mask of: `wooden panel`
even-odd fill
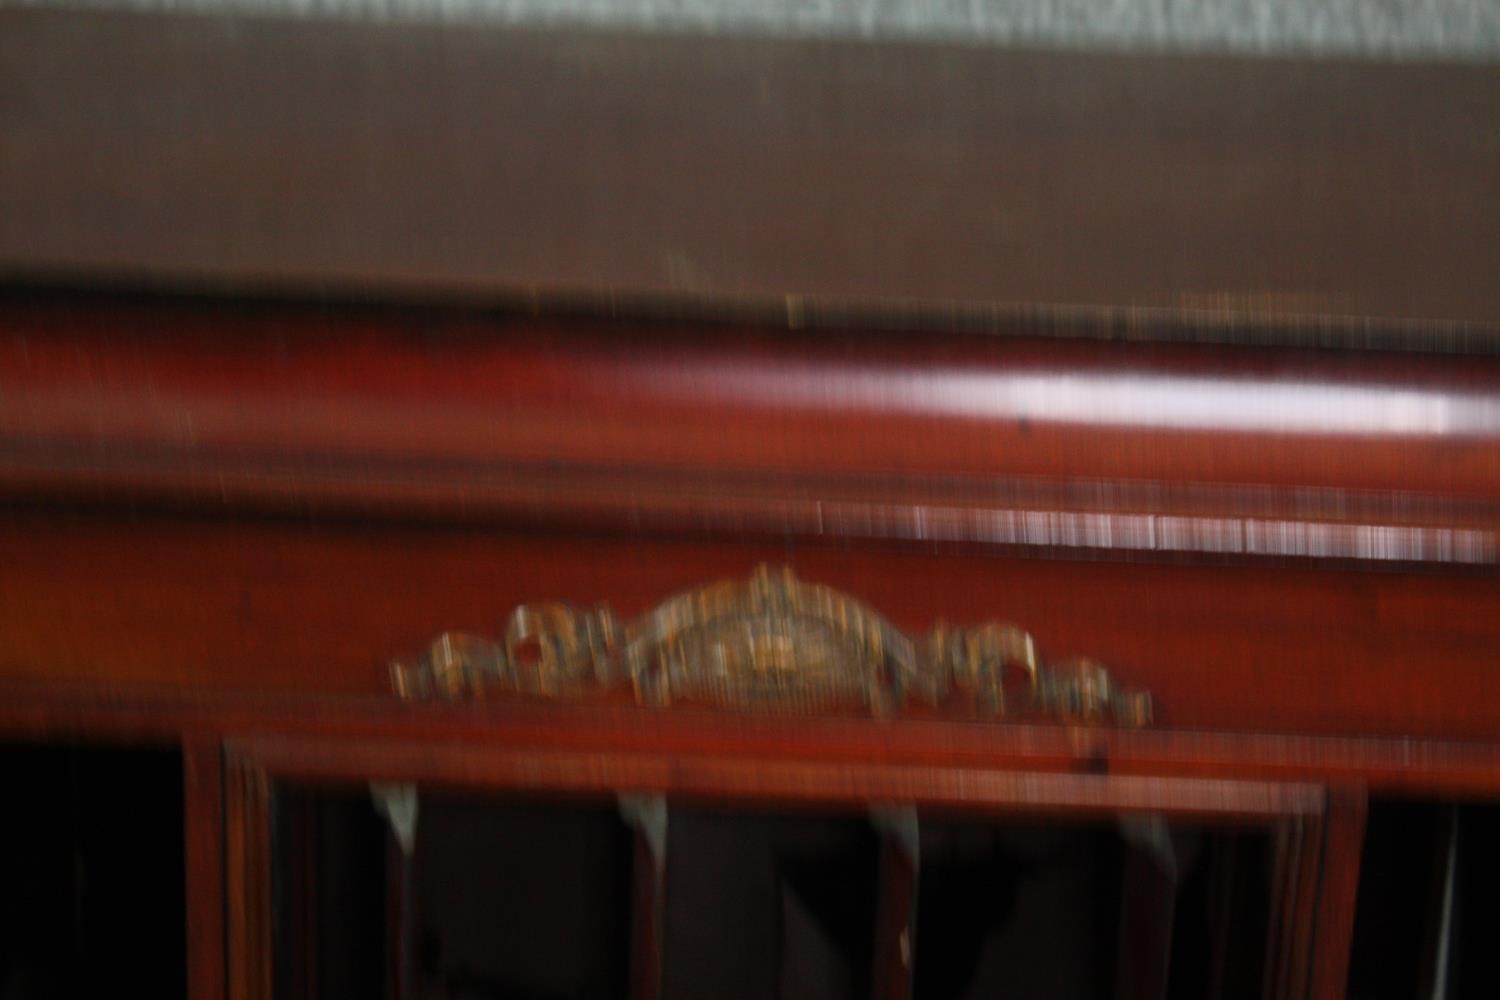
[[[387,661],[416,654],[446,628],[493,634],[511,607],[529,601],[608,602],[623,616],[639,613],[679,590],[724,577],[745,577],[757,563],[790,562],[802,578],[854,593],[910,632],[925,633],[939,618],[956,624],[1010,619],[1033,633],[1042,650],[1053,655],[1088,654],[1108,664],[1122,684],[1155,692],[1158,724],[1166,728],[1394,735],[1452,739],[1500,733],[1500,675],[1493,668],[1500,580],[1491,573],[1443,576],[1270,567],[1171,566],[986,558],[928,550],[849,550],[836,546],[711,544],[352,524],[322,527],[12,513],[0,521],[0,675],[14,679],[275,692],[379,694],[388,690]]]
[[[185,838],[184,868],[186,876],[188,989],[189,1000],[225,1000],[224,806],[223,763],[219,740],[195,736],[183,741],[183,783]]]
[[[1324,796],[1318,786],[1239,781],[1061,774],[1037,775],[1004,770],[804,760],[765,760],[743,755],[725,757],[639,753],[580,753],[544,750],[344,742],[323,744],[250,739],[233,743],[236,752],[261,761],[267,769],[288,780],[361,782],[369,779],[420,782],[447,788],[547,789],[567,792],[671,794],[685,799],[865,806],[873,802],[900,802],[968,809],[1021,810],[1040,815],[1112,815],[1124,811],[1164,811],[1183,817],[1237,820],[1295,814],[1321,814]]]
[[[226,761],[225,804],[225,902],[227,917],[227,975],[229,1000],[270,1000],[272,995],[271,960],[274,942],[272,884],[271,788],[264,772],[230,756]]]
[[[1318,815],[1285,823],[1276,830],[1271,894],[1271,922],[1267,939],[1266,977],[1262,995],[1268,1000],[1308,997],[1310,971],[1315,951],[1314,931],[1317,913],[1326,825],[1326,816]]]
[[[0,491],[254,510],[395,513],[618,530],[942,542],[1151,558],[1290,558],[1380,563],[1496,564],[1500,550],[1500,360],[1258,349],[952,338],[835,337],[699,326],[560,324],[465,312],[212,305],[199,302],[10,295],[0,300]]]
[[[1344,997],[1347,989],[1368,804],[1364,789],[1356,786],[1332,789],[1326,818],[1324,853],[1316,923],[1316,936],[1313,946],[1310,996],[1315,1000],[1337,1000]]]
[[[1118,328],[1136,335],[1167,311],[1229,330],[1319,315],[1494,323],[1500,318],[1500,205],[1493,188],[1500,147],[1500,70],[1490,66],[1030,52],[971,47],[594,35],[191,17],[141,17],[7,9],[0,13],[0,133],[0,266],[26,271],[310,287],[399,288],[526,296],[573,292],[604,302],[635,291],[783,304],[789,294],[823,300],[876,300],[941,320],[959,303],[1053,305],[1075,313],[1113,307]],[[1379,336],[1367,324],[1348,323],[1347,340]],[[1315,339],[1336,323],[1303,323]]]
[[[889,722],[833,717],[810,718],[676,709],[666,712],[612,704],[560,704],[508,698],[475,705],[410,706],[382,697],[319,697],[89,685],[0,681],[0,732],[25,739],[78,740],[83,738],[173,744],[185,734],[369,740],[376,739],[457,743],[469,746],[528,746],[602,752],[649,749],[666,753],[750,753],[775,759],[811,755],[829,761],[876,759],[912,763],[952,763],[1031,771],[1358,784],[1386,794],[1493,798],[1500,794],[1500,749],[1492,743],[1404,738],[1379,739],[1144,730],[1017,724],[998,725],[914,720]]]
[[[536,463],[587,468],[665,467],[706,471],[1045,476],[1338,487],[1499,496],[1500,359],[985,338],[824,335],[665,324],[567,324],[469,312],[208,304],[196,301],[12,295],[0,299],[0,427],[8,451],[78,448],[143,453],[139,461],[317,461],[415,462],[430,477],[453,463]]]

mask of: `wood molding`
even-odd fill
[[[1373,793],[1500,798],[1500,749],[1489,743],[1409,739],[1338,738],[1301,735],[1134,731],[1019,724],[988,726],[917,720],[880,723],[854,718],[790,718],[689,710],[661,713],[624,705],[559,705],[522,701],[494,701],[481,706],[408,706],[383,698],[319,698],[245,693],[198,693],[0,681],[0,733],[20,738],[79,739],[175,744],[183,738],[268,739],[445,744],[468,749],[528,746],[607,755],[633,747],[664,753],[746,754],[770,760],[814,752],[823,761],[958,762],[983,768],[1157,777],[1168,775],[1367,787]]]
[[[228,1000],[270,1000],[273,995],[273,956],[274,942],[272,886],[273,846],[270,778],[261,766],[226,747],[225,820],[225,902],[227,914],[227,960]]]
[[[13,295],[0,300],[0,494],[16,499],[118,501],[221,512],[324,513],[545,525],[636,533],[907,542],[1130,559],[1307,560],[1363,565],[1494,566],[1500,549],[1500,360],[1134,344],[1067,343],[957,336],[822,335],[662,324],[572,325],[471,312]]]

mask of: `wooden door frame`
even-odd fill
[[[251,736],[224,744],[225,925],[229,1000],[270,1000],[272,993],[272,795],[276,783],[323,784],[405,782],[450,790],[654,795],[790,806],[833,805],[864,807],[892,804],[1036,817],[1083,818],[1129,813],[1154,813],[1209,823],[1264,821],[1278,831],[1278,904],[1274,909],[1268,996],[1293,1000],[1342,996],[1366,808],[1363,789],[1294,782],[1023,771],[973,764],[826,761],[718,753],[690,754],[659,749],[624,752],[389,740],[344,741]]]

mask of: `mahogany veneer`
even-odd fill
[[[1388,796],[1478,802],[1500,795],[1500,332],[1499,95],[1494,67],[1069,54],[214,20],[0,11],[0,166],[0,737],[181,748],[190,996],[261,1000],[291,963],[299,996],[315,990],[317,816],[285,795],[383,781],[506,795],[635,796],[806,809],[927,808],[971,817],[1111,821],[1118,815],[1254,827],[1270,843],[1266,996],[1341,997],[1355,936],[1365,827]],[[1029,631],[1048,658],[1084,654],[1153,699],[1148,729],[904,706],[897,719],[697,704],[644,708],[623,692],[414,705],[393,693],[386,667],[449,629],[496,636],[513,606],[550,600],[638,615],[681,590],[747,574],[778,563],[865,602],[909,635],[1003,619]],[[874,994],[908,996],[920,861],[888,826],[879,835]],[[663,992],[670,853],[632,826],[630,989],[641,998]],[[1118,976],[1122,995],[1160,995],[1170,888],[1138,844],[1124,863],[1133,944]],[[389,940],[406,932],[412,879],[388,843]],[[1203,936],[1224,972],[1229,914]],[[1228,848],[1213,858],[1215,886],[1239,885]],[[411,954],[392,944],[389,980],[408,983]]]

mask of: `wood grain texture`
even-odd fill
[[[354,308],[16,294],[0,298],[0,490],[14,496],[78,496],[223,510],[436,517],[617,531],[946,543],[1134,558],[1264,559],[1489,565],[1500,561],[1500,359],[948,337],[817,335],[698,325],[563,323],[472,311]]]
[[[1345,317],[1347,340],[1370,339],[1372,321],[1420,321],[1405,332],[1433,339],[1433,326],[1500,321],[1500,206],[1493,184],[1500,153],[1500,69],[1482,66],[1013,51],[982,48],[476,30],[7,9],[0,13],[0,141],[0,266],[15,272],[307,288],[400,289],[528,298],[558,293],[606,304],[630,293],[784,305],[788,296],[818,303],[875,302],[941,319],[974,307],[1090,312],[1140,331],[1163,317],[1196,318],[1202,327],[1301,324],[1313,337]]]
[[[433,788],[549,791],[572,794],[666,794],[682,800],[730,801],[852,807],[857,811],[879,803],[907,803],[951,809],[1052,816],[1112,816],[1121,812],[1154,812],[1208,821],[1243,821],[1295,815],[1321,816],[1326,798],[1320,786],[1270,782],[1023,772],[1017,770],[823,760],[637,752],[587,753],[534,748],[484,748],[435,743],[297,741],[278,738],[253,738],[228,742],[233,755],[253,762],[274,779],[315,783],[378,780],[419,783]]]
[[[1346,785],[1331,789],[1325,821],[1325,839],[1316,922],[1316,936],[1312,951],[1309,996],[1316,1000],[1338,1000],[1346,995],[1368,809],[1368,797],[1363,787]]]
[[[1266,956],[1263,965],[1265,977],[1261,991],[1263,1000],[1289,995],[1300,997],[1300,993],[1288,991],[1295,981],[1292,974],[1296,908],[1296,877],[1298,864],[1302,856],[1301,848],[1306,838],[1299,823],[1281,825],[1273,833],[1273,848],[1269,889],[1269,916],[1266,939]]]
[[[183,797],[187,920],[187,993],[189,1000],[224,1000],[225,995],[224,796],[223,765],[220,741],[212,736],[194,735],[183,739]]]
[[[1500,751],[1492,743],[1410,738],[1387,739],[1176,731],[1131,731],[1017,724],[979,725],[928,720],[879,723],[859,719],[778,717],[676,709],[668,713],[618,705],[561,705],[519,701],[418,709],[380,697],[208,693],[126,687],[0,681],[0,730],[13,737],[56,740],[105,739],[117,742],[175,743],[181,735],[345,739],[357,742],[384,739],[496,747],[530,746],[609,753],[627,749],[788,757],[812,754],[823,760],[883,760],[921,764],[954,762],[1027,771],[1249,779],[1266,781],[1358,784],[1383,794],[1490,799],[1500,794]]]
[[[272,960],[274,943],[272,870],[271,785],[264,771],[241,758],[225,755],[225,898],[227,936],[226,963],[229,1000],[270,1000],[273,994]]]
[[[1282,898],[1286,911],[1281,927],[1285,940],[1280,963],[1269,982],[1279,982],[1279,987],[1269,996],[1293,998],[1309,997],[1311,969],[1317,952],[1316,930],[1327,824],[1327,815],[1319,815],[1283,825],[1291,831],[1287,871],[1290,887]]]
[[[924,721],[874,724],[866,720],[762,717],[681,709],[666,713],[621,706],[564,706],[510,701],[417,711],[382,698],[275,696],[248,693],[214,694],[0,681],[0,731],[13,738],[171,743],[181,734],[370,740],[378,738],[485,746],[534,746],[609,752],[633,747],[669,752],[750,753],[774,758],[813,753],[828,761],[872,759],[921,763],[952,761],[1037,772],[1243,778],[1269,781],[1358,784],[1381,794],[1488,799],[1500,794],[1500,752],[1493,744],[1425,739],[1379,739],[1185,732],[1117,731],[1029,725],[982,726]]]
[[[800,577],[855,594],[908,632],[923,633],[940,619],[956,624],[1008,619],[1028,630],[1048,656],[1089,655],[1107,664],[1121,684],[1154,692],[1157,724],[1163,728],[1456,739],[1493,737],[1500,729],[1500,677],[1492,668],[1500,581],[1491,573],[1445,574],[1358,573],[1302,567],[1144,565],[985,557],[933,549],[716,543],[411,526],[241,523],[11,511],[0,523],[0,672],[9,679],[233,692],[388,695],[387,662],[417,654],[442,630],[495,633],[513,606],[539,600],[609,604],[624,617],[640,613],[670,594],[721,578],[745,578],[757,563],[789,563]]]

